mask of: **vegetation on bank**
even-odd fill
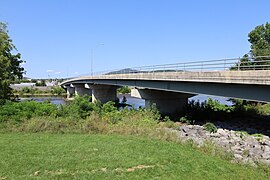
[[[98,103],[92,103],[90,95],[81,97],[77,96],[74,100],[65,105],[59,105],[59,106],[52,104],[48,101],[41,103],[33,101],[28,101],[16,102],[8,101],[3,105],[0,106],[0,116],[1,130],[5,130],[8,125],[13,125],[18,128],[26,127],[30,124],[34,131],[38,131],[39,123],[48,122],[47,124],[64,124],[69,122],[77,127],[83,127],[82,123],[86,125],[90,121],[96,121],[93,123],[102,123],[109,128],[114,128],[123,125],[136,125],[140,124],[155,128],[160,124],[166,124],[169,126],[174,126],[172,121],[179,121],[183,123],[192,124],[198,122],[210,122],[226,120],[227,121],[242,118],[253,118],[257,120],[261,119],[261,120],[269,118],[270,112],[270,104],[253,104],[238,100],[234,102],[234,106],[229,106],[222,104],[215,100],[210,99],[204,102],[200,102],[190,101],[184,113],[169,117],[169,116],[160,115],[154,105],[150,108],[145,108],[135,109],[131,107],[126,107],[120,106],[116,103],[112,102],[108,102],[104,104]],[[57,132],[57,129],[51,129],[53,125],[42,126],[41,131]],[[60,129],[69,132],[68,125],[59,125]],[[211,124],[205,125],[209,130],[214,132],[215,128]],[[33,122],[37,122],[37,126],[34,129]],[[25,128],[32,132],[31,128]],[[77,132],[81,130],[76,130]]]
[[[211,121],[209,122],[216,121],[224,121],[242,119],[248,118],[249,119],[266,120],[269,118],[270,112],[270,104],[262,103],[249,102],[244,100],[232,100],[234,105],[230,106],[223,104],[222,105],[219,101],[209,98],[208,100],[203,102],[195,101],[190,101],[187,106],[184,113],[182,118],[180,118],[180,122],[188,123],[189,124],[193,124],[197,121]]]
[[[28,87],[23,87],[23,88],[19,90],[13,89],[12,92],[16,95],[20,96],[31,95],[53,95],[62,96],[66,94],[66,91],[62,88],[58,86],[54,86],[56,87],[45,87],[41,89],[42,88]]]
[[[148,109],[142,108],[138,109],[130,108],[124,108],[118,109],[114,102],[110,102],[103,104],[99,103],[93,104],[90,96],[77,97],[66,105],[57,106],[47,102],[40,103],[33,101],[13,102],[9,101],[0,106],[0,131],[3,137],[0,142],[5,143],[5,138],[11,136],[23,142],[20,144],[15,139],[10,146],[6,146],[4,152],[10,151],[10,148],[15,148],[14,153],[24,145],[31,144],[38,148],[30,150],[25,149],[17,157],[21,164],[17,164],[18,173],[14,173],[13,170],[8,170],[11,162],[5,159],[1,160],[1,164],[5,164],[6,172],[5,176],[9,177],[13,174],[23,177],[33,176],[50,177],[68,177],[72,173],[79,177],[83,177],[89,175],[104,177],[111,175],[116,177],[120,174],[121,176],[130,177],[125,172],[115,172],[116,166],[126,169],[139,166],[140,165],[153,166],[136,160],[137,156],[131,164],[128,159],[127,164],[115,164],[112,160],[112,166],[103,167],[107,162],[102,157],[107,153],[102,151],[100,155],[99,164],[94,168],[95,163],[87,165],[80,165],[80,169],[75,169],[66,164],[70,159],[65,157],[70,157],[73,152],[67,151],[64,149],[53,152],[59,157],[59,153],[63,154],[62,163],[62,170],[56,165],[51,166],[47,169],[43,166],[35,170],[36,166],[31,167],[31,172],[24,169],[25,157],[28,157],[29,161],[37,161],[30,155],[45,146],[51,149],[59,142],[44,142],[43,138],[51,137],[62,138],[67,137],[59,147],[66,147],[65,141],[76,144],[79,141],[75,138],[87,137],[85,134],[92,134],[95,140],[100,142],[102,147],[109,143],[102,142],[99,137],[109,138],[111,143],[119,138],[123,138],[127,141],[134,140],[133,144],[139,143],[132,136],[122,137],[115,135],[130,135],[145,138],[143,146],[148,147],[148,138],[169,141],[167,145],[173,146],[180,151],[186,149],[187,153],[183,157],[194,157],[194,153],[198,153],[197,159],[193,159],[188,166],[191,168],[197,168],[208,174],[215,174],[218,168],[223,167],[224,162],[233,171],[239,171],[239,174],[235,173],[235,177],[246,177],[249,175],[243,171],[248,169],[256,171],[253,168],[246,166],[231,164],[229,162],[232,158],[231,154],[225,152],[212,144],[206,144],[201,147],[196,147],[192,142],[182,143],[179,144],[180,140],[173,132],[166,130],[166,128],[177,128],[176,124],[170,120],[168,116],[161,116],[154,106]],[[142,172],[147,171],[147,176],[151,176],[151,173],[159,175],[167,171],[173,173],[172,177],[178,175],[177,171],[185,167],[184,160],[175,152],[170,158],[171,166],[152,171],[144,170]],[[232,112],[233,107],[229,107],[219,104],[216,101],[210,100],[204,104],[204,110],[212,110],[218,113],[228,112]],[[163,141],[155,141],[157,152],[168,154]],[[263,177],[270,174],[269,167],[261,166],[256,169],[263,174],[259,177]],[[205,123],[205,129],[211,132],[216,132],[215,126],[210,123]],[[160,164],[168,158],[159,158],[155,156],[152,158],[160,159],[153,164]],[[136,174],[137,170],[135,167],[136,172],[131,177],[144,177],[143,173]],[[201,167],[195,166],[197,161],[208,165]],[[126,148],[122,151],[133,154],[133,149]],[[116,153],[113,149],[117,149],[117,144],[116,147],[112,146],[107,150]],[[41,154],[39,158],[48,161],[45,154]],[[84,150],[79,149],[75,151],[79,154],[84,154]],[[203,158],[199,159],[201,153],[208,157],[207,160]],[[88,145],[86,140],[80,146],[85,147]],[[18,138],[23,136],[28,136],[24,141]],[[209,169],[209,163],[213,162],[213,169]],[[81,156],[87,161],[92,157]],[[109,136],[96,136],[96,134],[111,135]],[[36,136],[42,143],[37,144]],[[102,168],[106,168],[107,173],[102,172]],[[73,161],[79,161],[75,158],[81,158],[76,156]],[[52,134],[67,134],[59,136]],[[199,173],[198,176],[191,177],[200,177],[203,175]],[[184,172],[184,176],[189,174]],[[195,104],[191,102],[190,106]],[[269,105],[260,105],[264,107]],[[146,147],[145,152],[149,150]],[[229,177],[229,174],[224,176]],[[70,140],[74,138],[74,141]],[[5,156],[5,153],[1,153]]]
[[[133,108],[129,109],[125,108],[119,111],[114,102],[109,102],[104,104],[98,103],[91,103],[91,97],[87,96],[82,97],[76,97],[73,101],[66,105],[57,106],[48,102],[40,103],[33,101],[25,101],[16,103],[14,102],[8,102],[0,107],[0,131],[13,131],[36,132],[53,132],[57,133],[61,132],[92,133],[112,133],[117,132],[125,134],[145,134],[161,125],[159,122],[162,119],[160,115],[154,108],[150,109],[141,109],[137,110]],[[168,124],[172,123],[168,121]]]

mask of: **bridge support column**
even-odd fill
[[[160,113],[165,114],[170,114],[180,112],[183,110],[187,103],[189,98],[195,95],[192,94],[182,93],[166,91],[155,90],[147,89],[132,89],[131,94],[131,96],[139,98],[145,99],[145,107],[151,107],[151,105],[155,104]]]
[[[107,85],[89,85],[89,86],[92,90],[92,102],[100,101],[101,103],[105,103],[109,101],[116,101],[117,99],[117,86]]]
[[[87,95],[91,96],[92,94],[92,90],[88,88],[85,87],[85,84],[73,84],[73,85],[75,89],[75,96],[80,96]]]
[[[67,99],[72,99],[74,96],[75,92],[75,88],[70,86],[65,86],[65,87],[67,91]]]

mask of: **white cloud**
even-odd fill
[[[47,74],[48,73],[54,72],[54,70],[46,70]]]
[[[62,72],[57,71],[59,72],[55,72],[54,74],[60,74]]]

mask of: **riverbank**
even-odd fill
[[[189,114],[194,116],[178,116],[178,122],[172,122],[168,116],[161,116],[153,105],[152,109],[138,108],[124,108],[119,110],[112,101],[104,104],[99,103],[95,104],[91,103],[91,97],[77,97],[67,105],[57,106],[48,102],[40,103],[33,101],[23,101],[18,103],[8,102],[0,107],[0,133],[39,133],[74,134],[108,134],[133,135],[133,136],[177,142],[183,143],[187,137],[195,137],[195,139],[188,139],[196,142],[200,142],[196,148],[204,152],[207,150],[209,154],[213,154],[228,161],[234,160],[237,158],[241,159],[241,156],[230,156],[231,152],[224,148],[222,151],[213,144],[210,147],[208,142],[215,137],[218,139],[224,139],[225,146],[236,150],[238,146],[242,148],[247,145],[250,149],[248,154],[246,149],[240,149],[242,154],[237,154],[242,156],[246,153],[248,158],[253,160],[253,154],[256,159],[256,153],[250,148],[261,149],[265,149],[258,155],[266,158],[250,162],[250,164],[254,164],[258,165],[262,162],[268,163],[267,148],[263,143],[269,141],[269,137],[265,138],[265,134],[247,135],[247,132],[240,132],[240,136],[224,128],[226,121],[220,121],[219,125],[215,120],[211,123],[203,121],[205,117],[201,116],[206,112],[210,114],[213,119],[225,113],[230,118],[236,115],[245,115],[245,113],[255,112],[254,109],[268,105],[247,106],[248,109],[239,111],[236,106],[232,107],[215,103],[211,100],[200,109],[190,109]],[[250,144],[246,143],[245,138],[240,137],[245,137],[254,139],[262,137],[263,141],[254,142],[254,147]],[[206,122],[199,127],[198,121],[194,119],[199,112],[202,122]],[[187,123],[197,123],[197,125],[186,126]],[[232,147],[232,142],[237,147]],[[190,106],[195,105],[191,102]],[[233,113],[231,115],[226,113]]]
[[[56,96],[54,95],[61,96],[66,96],[66,91],[62,88],[58,86],[33,86],[31,87],[19,87],[15,88],[13,87],[12,91],[15,96]]]

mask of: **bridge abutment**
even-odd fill
[[[116,101],[117,99],[117,86],[107,85],[88,85],[92,90],[92,102],[94,103],[98,101],[102,102],[100,103],[105,103],[109,101]]]
[[[188,102],[188,98],[194,96],[193,94],[164,91],[148,89],[132,89],[131,94],[131,96],[143,99],[145,99],[145,107],[151,107],[154,103],[156,107],[162,114],[171,114],[183,111],[184,108]]]

